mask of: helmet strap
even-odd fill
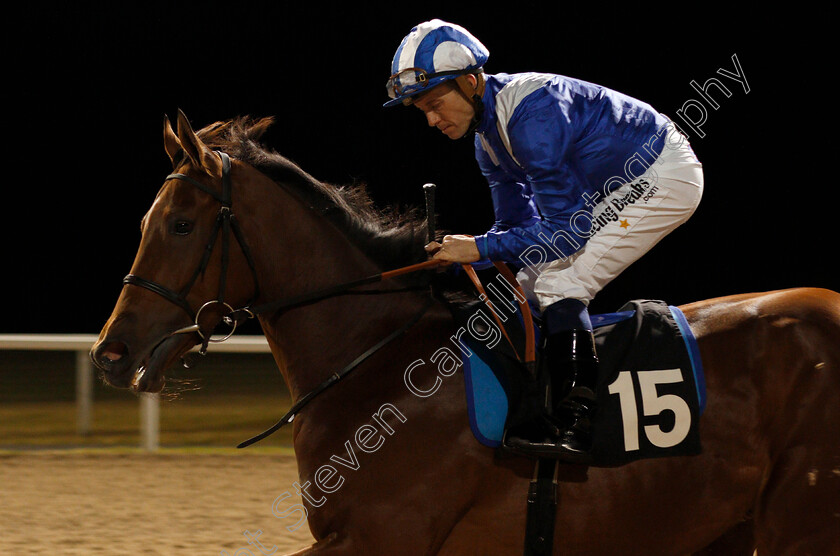
[[[480,123],[483,115],[484,107],[482,99],[485,87],[485,79],[482,71],[473,74],[476,79],[476,84],[473,86],[467,75],[459,75],[454,81],[462,95],[473,105],[475,114],[469,128],[463,137],[467,137],[472,135]]]
[[[484,92],[485,82],[483,72],[480,72],[473,74],[476,80],[476,84],[474,87],[468,77],[469,74],[461,75],[457,76],[454,80],[460,91],[471,103],[475,103],[478,99],[479,102]]]

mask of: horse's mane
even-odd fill
[[[267,117],[256,119],[246,116],[211,124],[196,133],[209,148],[222,150],[231,156],[250,165],[285,187],[307,205],[329,219],[375,262],[387,270],[425,260],[426,256],[424,252],[426,221],[415,209],[399,211],[394,208],[381,209],[375,206],[364,184],[337,186],[319,181],[288,159],[262,145],[259,140],[273,123],[273,118]]]

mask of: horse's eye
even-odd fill
[[[173,233],[177,235],[187,235],[191,233],[193,229],[193,224],[191,221],[183,220],[179,220],[174,223],[173,228]]]

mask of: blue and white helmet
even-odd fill
[[[443,82],[468,73],[480,73],[489,56],[489,52],[485,46],[461,26],[435,19],[415,26],[402,41],[394,56],[391,67],[392,74],[387,83],[388,93],[392,100],[385,103],[385,107],[402,104],[410,104],[412,97]]]

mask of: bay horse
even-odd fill
[[[142,222],[142,238],[131,272],[90,356],[111,386],[160,392],[166,369],[197,344],[206,344],[209,331],[232,310],[287,299],[298,300],[257,316],[294,401],[305,397],[338,370],[397,329],[405,332],[362,361],[341,383],[315,396],[293,421],[293,440],[308,523],[316,542],[296,555],[522,554],[525,523],[525,503],[534,461],[500,456],[474,439],[468,423],[463,376],[427,365],[412,374],[413,383],[435,393],[423,398],[406,389],[404,370],[451,342],[456,325],[444,299],[429,295],[423,271],[361,289],[371,295],[325,295],[311,299],[306,294],[425,259],[425,222],[413,214],[398,216],[376,209],[362,189],[324,184],[259,142],[272,119],[236,118],[195,131],[180,111],[176,130],[164,119],[164,146],[174,168]],[[703,448],[701,455],[644,460],[613,468],[561,465],[554,554],[680,555],[685,554],[840,555],[840,295],[830,290],[805,288],[709,299],[681,307],[698,339],[706,376],[708,403],[700,424]]]

